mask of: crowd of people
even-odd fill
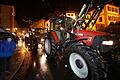
[[[11,34],[13,33],[4,30],[0,28],[0,76],[3,72],[8,71],[9,73],[9,69],[10,65],[9,67],[10,63],[10,60],[12,57],[17,51],[16,51],[19,38],[16,34]],[[27,48],[28,46],[30,50],[34,52],[31,52],[36,54],[37,53],[38,45],[38,40],[36,36],[35,36],[33,32],[29,32],[29,35],[28,33],[29,36],[25,36],[25,40],[24,38],[25,42]]]
[[[38,45],[38,41],[34,33],[32,32],[30,32],[26,34],[25,39],[25,43],[26,47],[29,47],[30,49],[31,50],[35,53],[37,53]]]

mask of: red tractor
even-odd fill
[[[56,17],[52,16],[51,19],[51,26],[52,30],[51,30],[46,34],[45,41],[45,51],[47,55],[48,58],[54,58],[58,55],[62,55],[61,57],[64,62],[64,66],[68,68],[66,69],[69,69],[69,74],[74,77],[75,80],[100,80],[107,79],[107,66],[108,66],[110,62],[114,60],[113,56],[115,55],[113,51],[118,49],[118,48],[114,43],[114,38],[111,34],[103,32],[94,31],[88,30],[86,30],[93,19],[94,19],[94,21],[92,27],[95,24],[97,19],[105,4],[109,2],[109,1],[102,4],[96,7],[96,8],[88,22],[87,24],[85,21],[87,13],[88,15],[88,10],[89,10],[93,3],[93,1],[91,1],[90,4],[84,4],[80,12],[78,19],[76,20],[73,19],[65,16],[63,14]],[[86,24],[85,25],[83,28],[82,24]]]

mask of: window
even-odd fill
[[[116,8],[115,7],[115,12],[118,13],[118,9]]]
[[[110,16],[108,16],[108,20],[110,20],[111,22],[112,18],[111,16]]]
[[[99,20],[99,22],[102,22],[102,17],[100,17]]]
[[[113,16],[111,16],[111,21],[115,21],[115,17]]]
[[[70,14],[67,15],[70,16]]]
[[[70,15],[73,16],[73,14]]]
[[[112,12],[115,12],[115,10],[112,6]]]
[[[111,21],[117,21],[118,18],[114,16],[108,16],[108,20]]]
[[[111,7],[109,5],[108,7],[108,11],[111,11]]]

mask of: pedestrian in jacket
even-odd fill
[[[9,62],[11,58],[15,52],[16,48],[16,44],[14,40],[11,39],[13,38],[7,37],[9,38],[0,39],[0,71],[2,71],[2,72],[6,70],[9,70]]]

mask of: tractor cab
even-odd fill
[[[53,18],[53,16],[50,20],[50,31],[55,38],[56,42],[58,42],[59,45],[61,42],[62,42],[67,40],[71,38],[70,35],[71,32],[73,28],[73,22],[75,22],[75,20],[69,17],[64,16],[66,15],[60,14],[62,15],[57,16]]]

